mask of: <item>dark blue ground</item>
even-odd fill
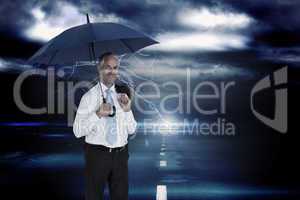
[[[276,146],[280,144],[275,141],[271,143],[264,141],[253,141],[249,138],[248,142],[241,143],[238,136],[234,137],[227,136],[222,138],[213,137],[182,135],[165,135],[157,134],[145,135],[139,131],[136,137],[130,141],[129,175],[130,179],[130,200],[152,200],[156,198],[156,185],[167,185],[168,199],[176,200],[215,199],[299,199],[299,194],[295,185],[288,185],[279,181],[273,177],[276,171],[272,170],[278,162],[274,160],[278,152],[261,152],[260,156],[256,150],[263,146]],[[1,129],[7,133],[2,135],[2,153],[0,157],[1,169],[1,193],[11,199],[70,199],[75,200],[84,199],[84,175],[83,171],[84,165],[82,146],[83,141],[75,138],[70,129],[44,126],[46,124],[35,124],[25,127],[21,124],[11,124]]]

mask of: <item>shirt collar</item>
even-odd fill
[[[100,90],[100,85],[101,84],[104,94],[105,92],[108,88],[106,85],[101,82],[100,83],[100,84],[99,83],[98,81],[99,88]],[[111,91],[115,93],[116,93],[115,86],[115,84],[113,84],[110,88]]]

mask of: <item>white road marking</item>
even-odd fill
[[[157,187],[156,200],[167,200],[167,186],[165,185],[157,185]]]
[[[167,161],[165,160],[160,160],[160,167],[166,167],[167,165]]]
[[[145,142],[145,146],[148,147],[149,146],[149,142],[146,138]]]

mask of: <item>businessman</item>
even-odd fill
[[[118,76],[119,62],[118,58],[112,53],[105,53],[100,57],[100,61],[97,67],[99,75],[100,81],[86,93],[82,97],[77,111],[73,126],[73,131],[76,137],[85,137],[84,152],[85,150],[85,186],[86,184],[85,197],[86,200],[100,200],[104,199],[104,186],[108,183],[110,199],[115,200],[128,200],[128,157],[129,159],[127,139],[129,134],[134,134],[137,124],[131,110],[132,95],[119,92],[120,87],[114,83]],[[103,102],[102,95],[107,100]],[[101,92],[100,83],[102,87],[103,95]],[[113,108],[115,106],[115,112]]]

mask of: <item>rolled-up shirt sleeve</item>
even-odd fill
[[[94,111],[90,109],[91,105],[92,102],[88,99],[88,96],[84,95],[81,99],[80,103],[78,107],[73,125],[73,129],[74,135],[78,138],[89,135],[90,134],[94,134],[98,132],[99,130],[103,129],[104,121],[104,119],[97,116],[96,111]]]
[[[127,111],[129,112],[125,112],[125,117],[127,132],[129,134],[134,134],[137,128],[137,123],[132,112],[133,111]]]

